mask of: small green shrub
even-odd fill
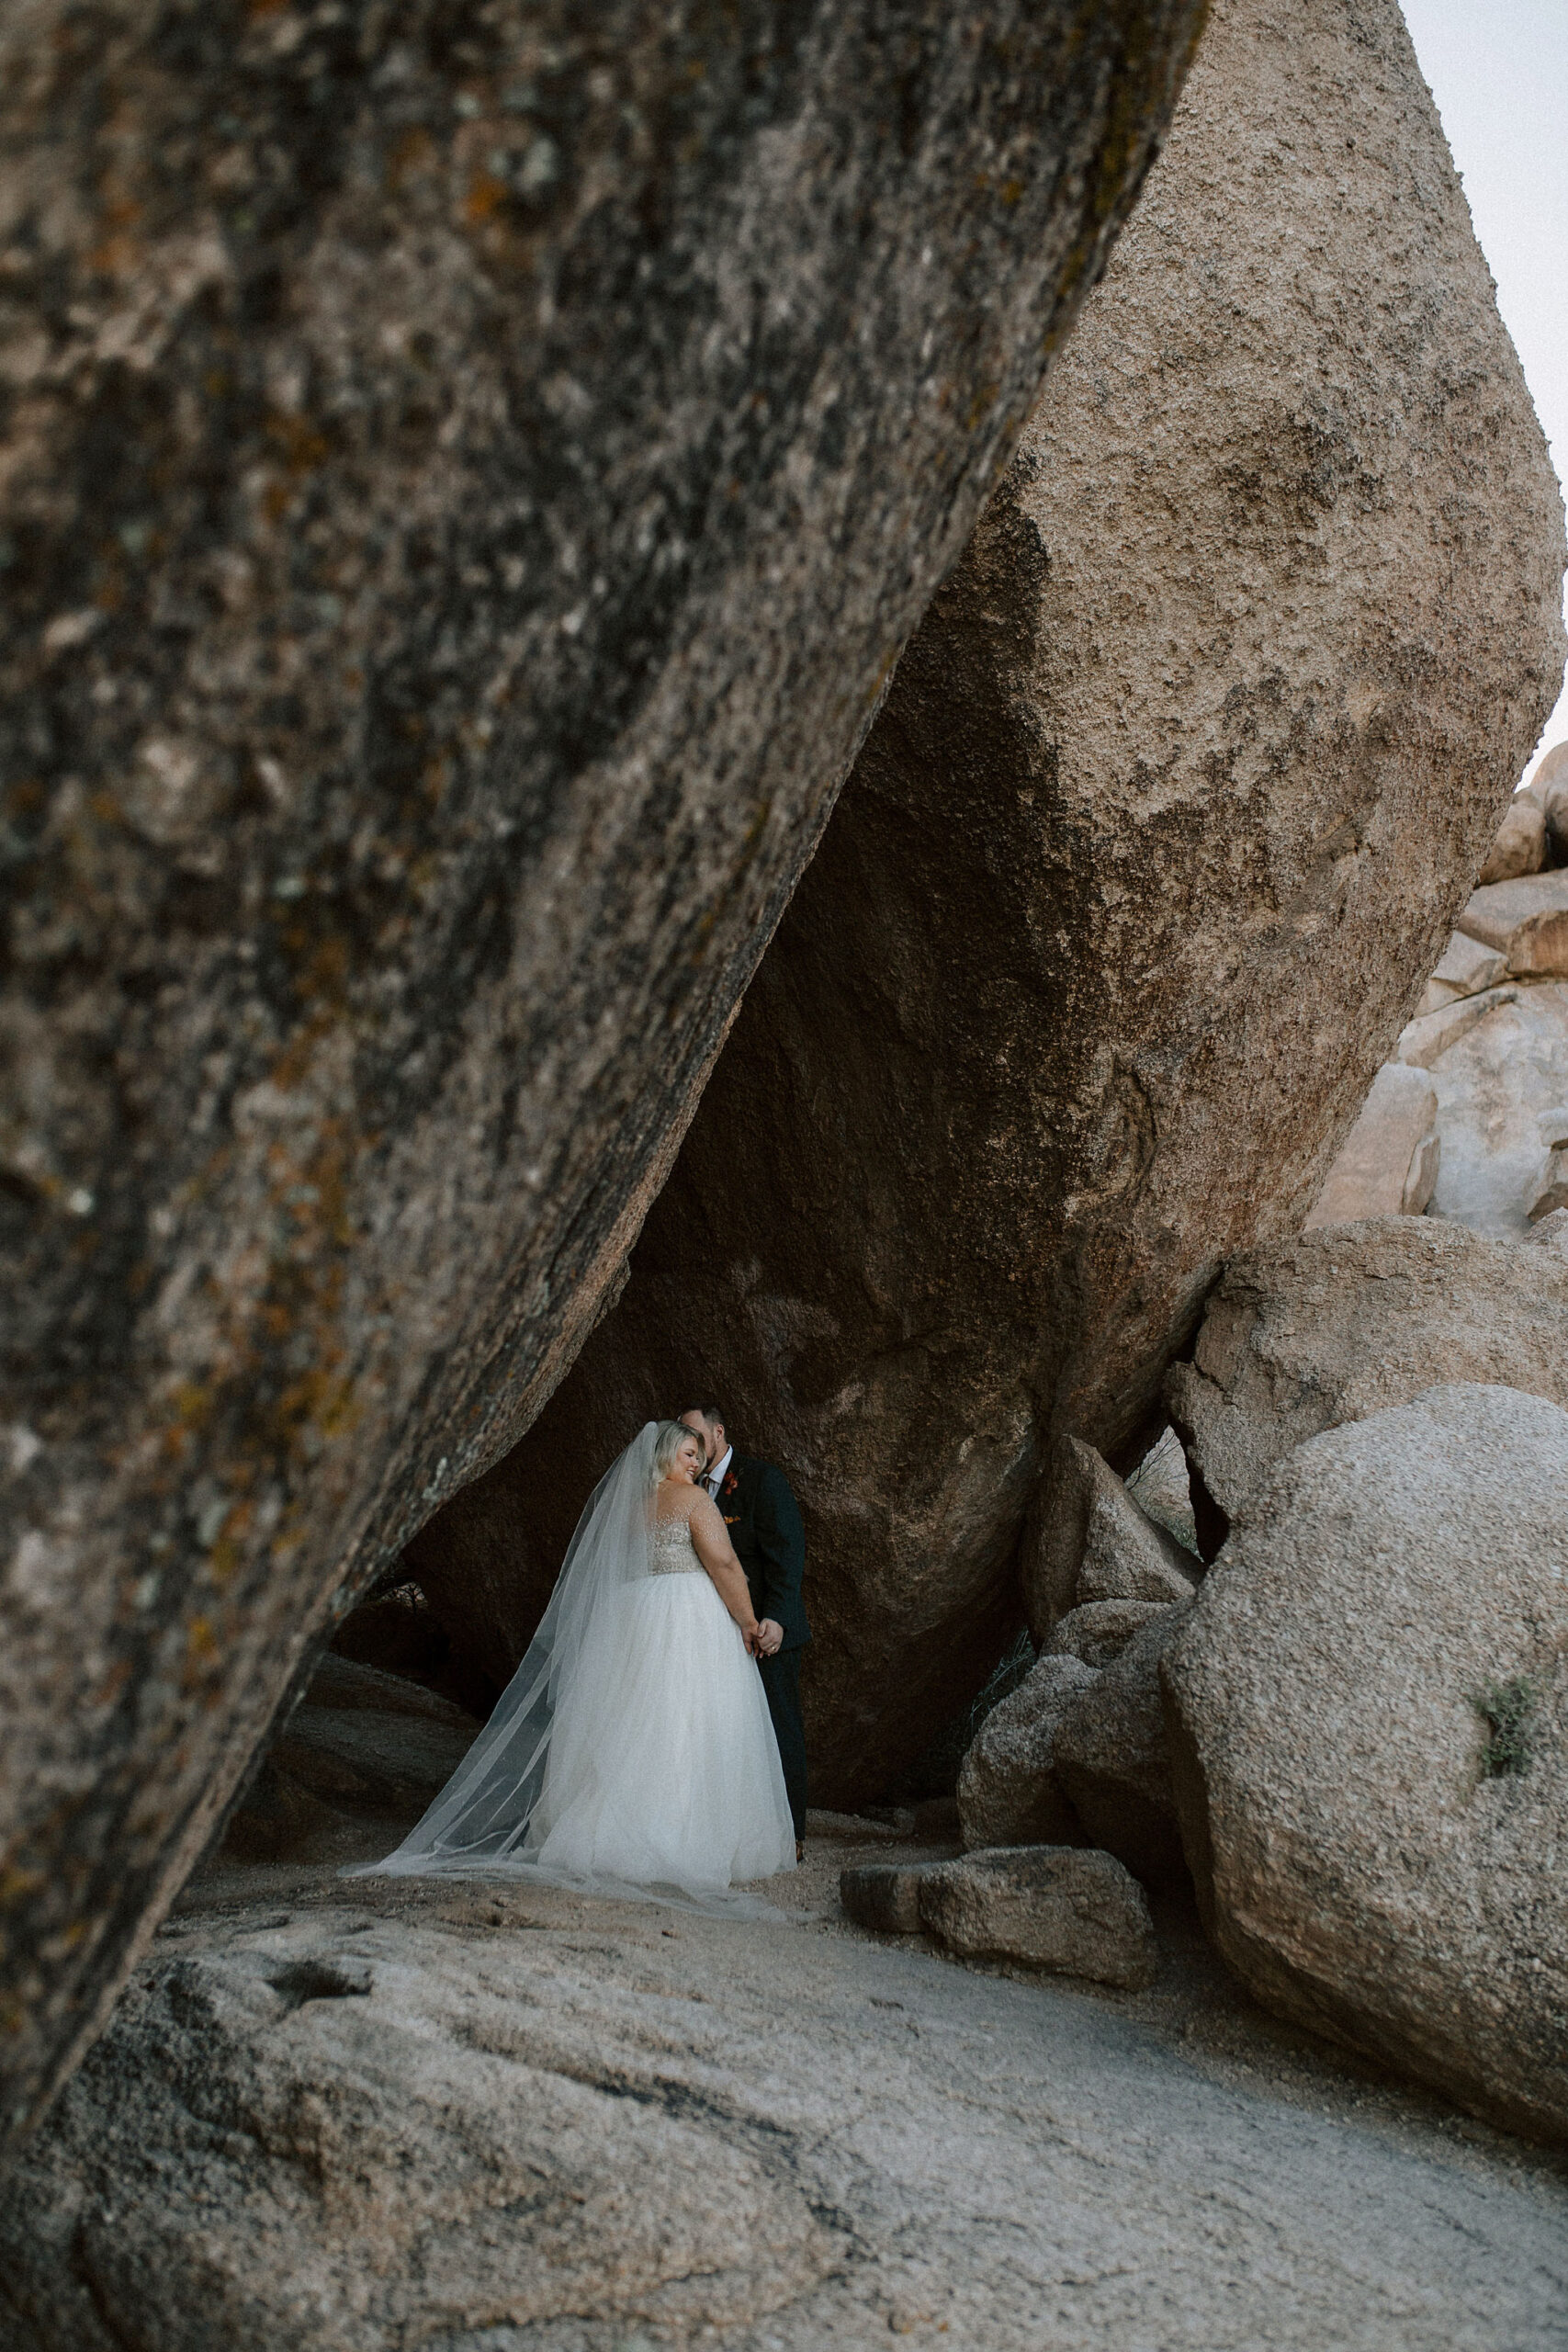
[[[1519,1675],[1490,1686],[1471,1701],[1488,1726],[1490,1735],[1482,1757],[1482,1771],[1484,1778],[1523,1775],[1530,1763],[1532,1720],[1540,1694],[1529,1678]]]

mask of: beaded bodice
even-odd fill
[[[663,1575],[692,1572],[705,1573],[693,1544],[689,1521],[683,1515],[655,1516],[650,1535],[650,1573]]]

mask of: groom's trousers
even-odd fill
[[[758,1663],[777,1744],[796,1839],[804,1839],[807,1794],[807,1767],[799,1679],[800,1650],[796,1648],[759,1659]]]

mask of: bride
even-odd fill
[[[795,1835],[774,1735],[753,1657],[759,1630],[744,1575],[716,1503],[699,1485],[704,1446],[681,1422],[649,1422],[599,1483],[577,1527],[560,1577],[535,1638],[489,1723],[441,1794],[394,1854],[361,1869],[394,1874],[501,1872],[609,1892],[673,1890],[696,1899],[720,1897],[733,1883],[769,1876],[795,1866]]]

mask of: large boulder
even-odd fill
[[[1509,976],[1517,978],[1568,978],[1568,871],[1557,871],[1506,880],[1474,890],[1459,915],[1459,929],[1481,945],[1505,956]]]
[[[1074,1656],[1043,1656],[1022,1682],[988,1713],[965,1754],[959,1773],[956,1799],[964,1844],[968,1849],[1079,1843],[1080,1834],[1071,1804],[1054,1771],[1055,1730],[1071,1701],[1096,1679],[1096,1670]]]
[[[1427,1207],[1439,1172],[1440,1147],[1437,1128],[1438,1100],[1434,1086],[1424,1069],[1393,1061],[1380,1068],[1367,1100],[1338,1154],[1305,1222],[1306,1228],[1391,1215],[1422,1215]]]
[[[1568,1255],[1552,1231],[1519,1245],[1491,1241],[1438,1219],[1396,1217],[1315,1230],[1233,1260],[1210,1296],[1191,1362],[1173,1366],[1166,1389],[1172,1415],[1186,1438],[1193,1470],[1215,1512],[1213,1546],[1274,1464],[1319,1431],[1407,1402],[1440,1381],[1506,1383],[1568,1407]]]
[[[1561,1867],[1568,1824],[1568,1411],[1515,1389],[1461,1382],[1309,1440],[1255,1494],[1165,1664],[1184,1840],[1207,1921],[1224,1956],[1265,2005],[1412,2074],[1506,2126],[1568,2141],[1568,1883]]]
[[[1160,1661],[1190,1614],[1191,1600],[1142,1626],[1115,1658],[1064,1706],[1054,1729],[1053,1761],[1055,1782],[1066,1794],[1088,1843],[1110,1851],[1145,1884],[1166,1888],[1184,1883],[1186,1872],[1179,1828],[1169,1747],[1161,1696]]]
[[[1529,794],[1517,793],[1508,808],[1477,877],[1483,887],[1540,872],[1547,856],[1547,825],[1543,807]]]
[[[341,8],[306,0],[96,10],[41,0],[0,23],[7,410],[0,447],[7,942],[0,1170],[9,1493],[0,1662],[7,2124],[68,2064],[207,1835],[306,1646],[439,1501],[517,1438],[599,1312],[905,637],[961,548],[1154,152],[1201,17],[1200,0],[966,0],[937,16],[915,0],[762,0],[694,13],[638,1]]]
[[[1127,1871],[1109,1854],[1049,1844],[974,1852],[925,1871],[920,1882],[919,1903],[921,1924],[964,1959],[1011,1962],[1037,1969],[1072,1973],[1130,1989],[1146,1987],[1157,1972],[1157,1949],[1145,1897]]]
[[[1551,1197],[1561,1180],[1560,1150],[1568,1137],[1568,982],[1554,979],[1501,992],[1483,1018],[1432,1062],[1430,1074],[1437,1094],[1442,1157],[1431,1204],[1433,1213],[1494,1238],[1520,1240],[1558,1203]]]
[[[522,1449],[425,1532],[416,1570],[438,1610],[462,1611],[470,1563],[508,1545],[513,1591],[538,1612],[592,1479],[647,1411],[708,1393],[725,1403],[736,1441],[785,1468],[806,1513],[813,1646],[805,1663],[809,1745],[823,1801],[852,1804],[885,1788],[980,1683],[1016,1621],[1019,1535],[1032,1499],[1049,1518],[1068,1436],[1125,1471],[1155,1431],[1158,1383],[1224,1258],[1300,1222],[1449,932],[1561,678],[1562,509],[1546,451],[1395,0],[1227,0],[1215,9],[1166,152],[968,552],[910,645],[818,853],[753,983],[615,1309]],[[492,1622],[489,1658],[502,1671],[525,1627]]]

